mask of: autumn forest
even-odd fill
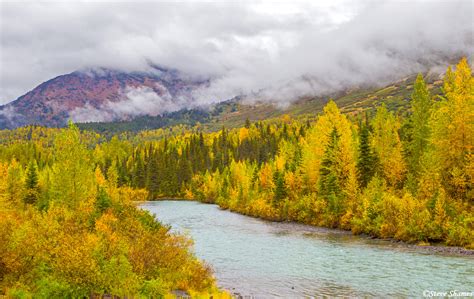
[[[285,116],[256,122],[247,121],[242,128],[223,128],[218,131],[206,131],[198,126],[178,126],[129,134],[117,134],[110,138],[88,130],[79,130],[73,123],[62,129],[29,126],[0,132],[0,293],[13,297],[81,297],[114,294],[128,296],[161,297],[175,290],[185,290],[195,295],[212,293],[224,296],[217,288],[210,268],[198,260],[191,251],[192,239],[172,232],[147,212],[137,208],[137,202],[165,199],[193,200],[216,204],[223,209],[272,221],[288,221],[344,230],[379,238],[399,240],[414,244],[440,244],[474,249],[474,80],[467,59],[462,59],[456,67],[446,69],[441,95],[432,95],[421,73],[414,83],[409,110],[391,111],[381,101],[376,106],[358,113],[344,114],[333,100],[328,100],[321,114],[311,119]]]

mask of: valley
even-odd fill
[[[350,1],[118,1],[18,2],[0,1],[0,299],[65,298],[116,299],[124,298],[203,299],[341,298],[468,298],[474,296],[474,143],[473,2],[468,0],[433,1],[412,0]]]

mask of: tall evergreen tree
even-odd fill
[[[319,194],[328,200],[331,196],[339,197],[341,191],[338,180],[337,169],[337,155],[339,144],[340,135],[339,134],[337,128],[334,127],[330,134],[329,142],[326,148],[321,164],[320,168],[319,189]]]
[[[287,196],[287,192],[284,180],[284,173],[277,170],[274,173],[273,178],[273,182],[275,186],[274,191],[274,200],[273,202],[274,206],[278,206],[281,200],[282,200]]]
[[[161,175],[160,170],[160,166],[162,167],[163,165],[159,163],[158,156],[156,153],[152,153],[150,157],[148,157],[147,163],[146,184],[146,188],[147,188],[149,192],[149,196],[153,199],[158,195],[160,190],[160,186],[163,180],[160,176]]]
[[[139,153],[136,156],[136,164],[134,169],[133,180],[133,185],[138,188],[144,188],[146,184],[146,172],[144,162],[142,157]]]
[[[357,163],[357,171],[359,183],[360,187],[365,188],[375,174],[377,165],[376,160],[376,156],[373,151],[370,144],[369,135],[369,128],[367,124],[362,124],[362,127],[360,131],[359,156]]]
[[[36,162],[31,160],[27,168],[26,179],[25,183],[26,187],[26,194],[23,200],[25,204],[35,204],[38,198],[38,178]]]

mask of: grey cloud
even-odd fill
[[[130,115],[134,116],[147,114],[153,116],[160,115],[166,112],[170,112],[178,110],[186,105],[188,98],[178,96],[174,98],[168,93],[160,96],[154,92],[150,87],[140,87],[138,88],[126,88],[125,93],[126,99],[118,102],[109,103],[107,108],[119,117]]]
[[[76,112],[76,117],[93,116],[97,119],[111,117],[130,110],[133,116],[147,110],[157,114],[184,106],[207,104],[231,98],[237,95],[249,95],[248,100],[272,101],[283,107],[298,96],[324,94],[343,88],[367,84],[381,84],[411,73],[446,64],[448,59],[462,54],[471,58],[473,50],[473,30],[472,1],[401,1],[360,1],[355,4],[349,1],[276,3],[269,2],[179,3],[155,3],[149,2],[127,3],[106,3],[0,4],[0,51],[0,104],[12,100],[44,81],[57,75],[83,68],[100,66],[130,71],[147,71],[149,62],[177,69],[195,76],[211,77],[211,85],[194,92],[196,103],[189,103],[189,99],[178,99],[174,102],[146,90],[130,91],[122,104],[105,106],[107,113],[101,114],[90,106]]]
[[[13,107],[6,107],[0,110],[0,117],[4,117],[6,120],[11,121],[15,118],[19,116],[19,115],[15,112]]]
[[[101,109],[96,108],[89,104],[86,104],[84,107],[76,108],[72,111],[71,111],[69,116],[72,121],[77,122],[100,122],[111,121],[114,119],[114,115],[108,112]]]
[[[156,116],[161,115],[167,112],[172,112],[191,105],[189,97],[183,96],[172,97],[169,93],[160,96],[148,87],[141,87],[135,88],[127,87],[122,93],[122,100],[114,102],[108,102],[97,108],[87,103],[84,107],[75,108],[70,114],[70,118],[75,122],[99,122],[128,119],[135,116],[146,115]]]
[[[245,64],[226,74],[218,80],[214,80],[211,88],[204,91],[200,96],[203,100],[224,94],[229,95],[247,91],[257,92],[247,100],[271,101],[283,106],[300,96],[325,94],[345,88],[363,85],[381,85],[409,74],[432,69],[446,68],[447,64],[454,58],[465,55],[472,60],[473,46],[473,29],[472,2],[464,1],[427,2],[399,2],[373,3],[349,21],[330,31],[312,31],[315,29],[307,26],[299,34],[300,39],[296,46],[282,49],[277,62],[264,63],[260,60]]]

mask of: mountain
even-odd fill
[[[303,97],[293,102],[287,107],[283,109],[279,108],[273,104],[258,102],[251,104],[246,104],[239,101],[229,101],[217,104],[213,111],[214,115],[211,122],[207,125],[210,130],[219,130],[222,126],[231,127],[240,127],[244,125],[247,119],[251,121],[257,121],[276,118],[286,114],[294,118],[299,118],[314,119],[322,110],[329,99],[333,99],[337,104],[343,113],[354,116],[358,114],[373,110],[382,103],[386,105],[389,110],[402,113],[406,113],[410,106],[411,95],[413,91],[413,84],[418,74],[414,74],[385,85],[368,87],[355,87],[351,89],[344,90],[323,96],[309,96]],[[436,72],[424,74],[425,81],[432,96],[441,95],[442,79],[443,75]]]
[[[149,115],[153,116],[168,112],[177,110],[176,107],[186,106],[187,102],[192,101],[192,91],[208,83],[208,81],[194,79],[182,74],[177,71],[153,66],[150,72],[134,72],[128,73],[102,68],[77,71],[54,78],[41,84],[16,100],[0,107],[0,128],[12,128],[32,124],[48,126],[64,126],[69,119],[78,122],[127,120],[142,115]]]
[[[81,129],[95,131],[103,134],[112,135],[123,131],[135,132],[148,129],[154,129],[181,124],[193,126],[199,123],[204,131],[214,131],[219,130],[224,126],[228,128],[243,127],[247,119],[252,122],[278,118],[285,114],[289,115],[294,118],[313,119],[320,113],[330,97],[334,100],[345,114],[354,116],[361,113],[370,112],[383,103],[391,110],[400,113],[406,113],[410,106],[411,95],[416,75],[412,75],[380,87],[364,88],[357,88],[319,97],[305,97],[299,99],[283,109],[269,103],[253,103],[236,98],[218,103],[206,110],[198,109],[185,109],[157,116],[142,116],[129,120],[114,122],[95,122],[78,124]],[[424,74],[427,86],[433,96],[441,94],[442,81],[440,75],[436,73]]]
[[[105,69],[78,71],[51,79],[11,103],[0,107],[0,128],[13,128],[30,124],[59,127],[66,125],[68,118],[79,124],[82,129],[111,133],[159,128],[182,124],[193,126],[200,122],[207,131],[219,130],[222,126],[231,127],[242,126],[246,120],[255,121],[273,118],[286,114],[296,117],[314,118],[321,110],[329,98],[333,98],[344,113],[355,114],[372,109],[383,101],[390,110],[407,110],[413,85],[416,75],[409,76],[387,85],[376,87],[358,87],[341,91],[322,97],[304,97],[292,102],[285,110],[267,102],[250,101],[236,98],[219,103],[207,110],[190,108],[194,90],[208,85],[210,81],[193,79],[177,71],[157,67],[153,67],[153,72],[144,72],[128,73]],[[439,94],[442,81],[439,73],[427,73],[425,78],[432,95]]]

